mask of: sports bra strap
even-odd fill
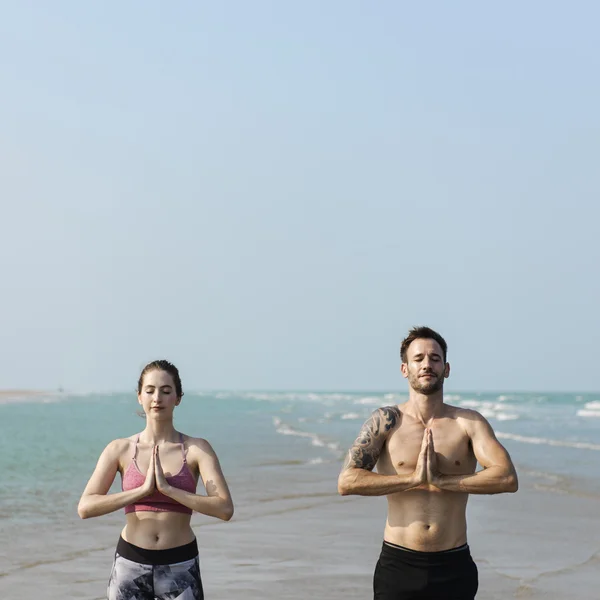
[[[137,445],[139,440],[140,434],[138,433],[134,442],[134,451],[133,453],[132,460],[134,460],[136,459],[137,451]]]
[[[180,441],[182,452],[183,458],[183,462],[186,463],[186,453],[184,443],[183,435],[184,434],[180,433]]]

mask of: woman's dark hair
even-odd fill
[[[137,388],[138,394],[140,394],[142,389],[144,377],[147,373],[156,370],[161,370],[169,373],[172,377],[175,387],[177,397],[181,398],[183,395],[182,385],[178,370],[171,362],[164,360],[156,360],[146,365],[143,369],[140,375]]]

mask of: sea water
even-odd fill
[[[37,561],[48,561],[49,552],[57,563],[99,545],[107,547],[115,543],[124,521],[122,512],[84,522],[77,520],[77,502],[102,450],[111,440],[141,431],[145,425],[134,393],[76,395],[60,394],[17,399],[3,398],[0,405],[0,472],[3,478],[0,487],[0,577]],[[187,392],[175,413],[175,427],[187,435],[208,438],[218,455],[235,501],[237,520],[248,520],[258,515],[284,510],[311,497],[327,502],[336,502],[336,476],[345,454],[366,419],[376,407],[404,402],[408,396],[391,392],[229,392]],[[449,404],[475,409],[488,419],[502,444],[509,450],[522,481],[527,480],[540,490],[600,496],[600,395],[569,393],[502,393],[450,393],[444,399]],[[193,523],[213,522],[209,518],[194,514]],[[121,477],[117,474],[113,490],[119,490]]]

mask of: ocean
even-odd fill
[[[0,588],[4,577],[47,563],[65,566],[74,556],[114,547],[124,520],[122,512],[82,522],[76,516],[77,502],[103,448],[113,439],[141,431],[145,425],[134,394],[108,394],[53,394],[23,398],[0,397],[0,474],[0,539],[12,542],[0,549]],[[236,520],[251,528],[253,520],[268,514],[336,504],[341,500],[336,493],[336,476],[346,451],[356,437],[362,423],[376,407],[404,402],[407,395],[376,392],[220,392],[187,392],[175,414],[175,427],[187,434],[208,439],[217,452],[234,499],[236,514],[232,522],[224,525],[234,531]],[[460,393],[446,394],[446,403],[477,409],[490,421],[497,435],[512,456],[521,480],[526,479],[536,490],[600,498],[600,394],[554,393]],[[195,514],[192,522],[201,528],[213,525],[212,520]],[[100,567],[99,581],[108,573],[108,565]],[[86,596],[83,592],[79,597],[100,598],[102,593]],[[121,487],[119,475],[113,489]]]

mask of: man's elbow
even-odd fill
[[[509,493],[513,493],[517,492],[519,487],[518,480],[516,473],[511,473],[506,477],[505,484],[505,491]]]
[[[355,478],[350,476],[348,469],[340,474],[338,479],[338,483],[337,488],[339,495],[344,496],[351,495],[354,491],[354,487],[353,485]]]
[[[338,481],[338,487],[337,485],[338,494],[342,496],[350,495],[350,489],[349,487],[345,485],[345,483]]]

